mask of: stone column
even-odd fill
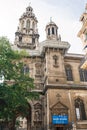
[[[49,128],[49,97],[47,92],[47,130],[51,130]]]

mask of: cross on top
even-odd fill
[[[29,7],[31,5],[31,1],[29,0]]]
[[[58,102],[60,99],[61,95],[59,93],[55,96],[58,98]]]
[[[52,22],[52,17],[50,17],[50,22]]]

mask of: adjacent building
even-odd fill
[[[24,73],[28,73],[32,78],[34,78],[35,87],[34,91],[36,91],[40,93],[40,99],[35,101],[35,100],[32,101],[28,100],[30,107],[30,117],[27,124],[28,126],[28,130],[72,130],[70,129],[77,130],[87,130],[87,70],[82,70],[84,69],[80,68],[80,63],[84,56],[84,55],[80,54],[76,54],[68,53],[68,49],[70,48],[70,44],[66,41],[62,41],[61,37],[58,32],[58,27],[55,22],[54,23],[51,19],[50,21],[46,26],[45,30],[46,34],[46,38],[43,42],[39,42],[39,35],[37,25],[38,21],[34,13],[33,12],[33,8],[30,6],[28,6],[23,14],[20,18],[19,21],[19,25],[15,34],[15,44],[11,47],[15,50],[21,51],[22,50],[26,51],[29,55],[23,59],[24,65]],[[85,11],[82,18],[80,19],[85,22],[87,15]],[[25,122],[25,128],[24,126],[24,122],[21,119],[21,123],[23,122],[22,126],[23,126],[21,129],[26,130],[26,121],[24,118]],[[80,31],[79,33],[79,37],[81,35],[82,31],[84,32],[84,30]],[[85,35],[87,32],[87,30],[85,30]],[[87,21],[86,23],[83,24],[87,24]]]
[[[85,56],[81,63],[81,68],[83,69],[87,69],[87,5],[86,3],[85,12],[81,15],[80,20],[82,22],[82,26],[79,32],[78,33],[78,37],[80,37],[82,41],[83,45],[83,48],[85,52]]]

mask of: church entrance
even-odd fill
[[[60,102],[59,100],[58,102],[51,107],[52,119],[52,123],[54,127],[54,130],[65,130],[68,128],[66,128],[68,124],[68,107]]]
[[[64,130],[64,126],[62,125],[55,125],[55,130]]]
[[[56,129],[54,130],[63,130],[63,127],[56,127]]]
[[[19,115],[16,119],[16,123],[17,121],[16,125],[17,123],[16,128],[18,130],[31,130],[31,107],[29,103],[27,107],[20,107],[20,108],[18,112]],[[26,111],[26,113],[25,118],[23,115],[25,114],[20,110],[22,110],[25,109]]]

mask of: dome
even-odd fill
[[[55,24],[56,23],[51,20],[46,26],[46,28],[49,26],[56,26],[57,28],[59,27]]]
[[[21,19],[25,19],[25,17],[28,18],[32,18],[38,22],[36,16],[35,18],[35,14],[33,12],[33,8],[30,6],[29,6],[26,8],[26,12],[24,12],[20,19],[21,21]]]

